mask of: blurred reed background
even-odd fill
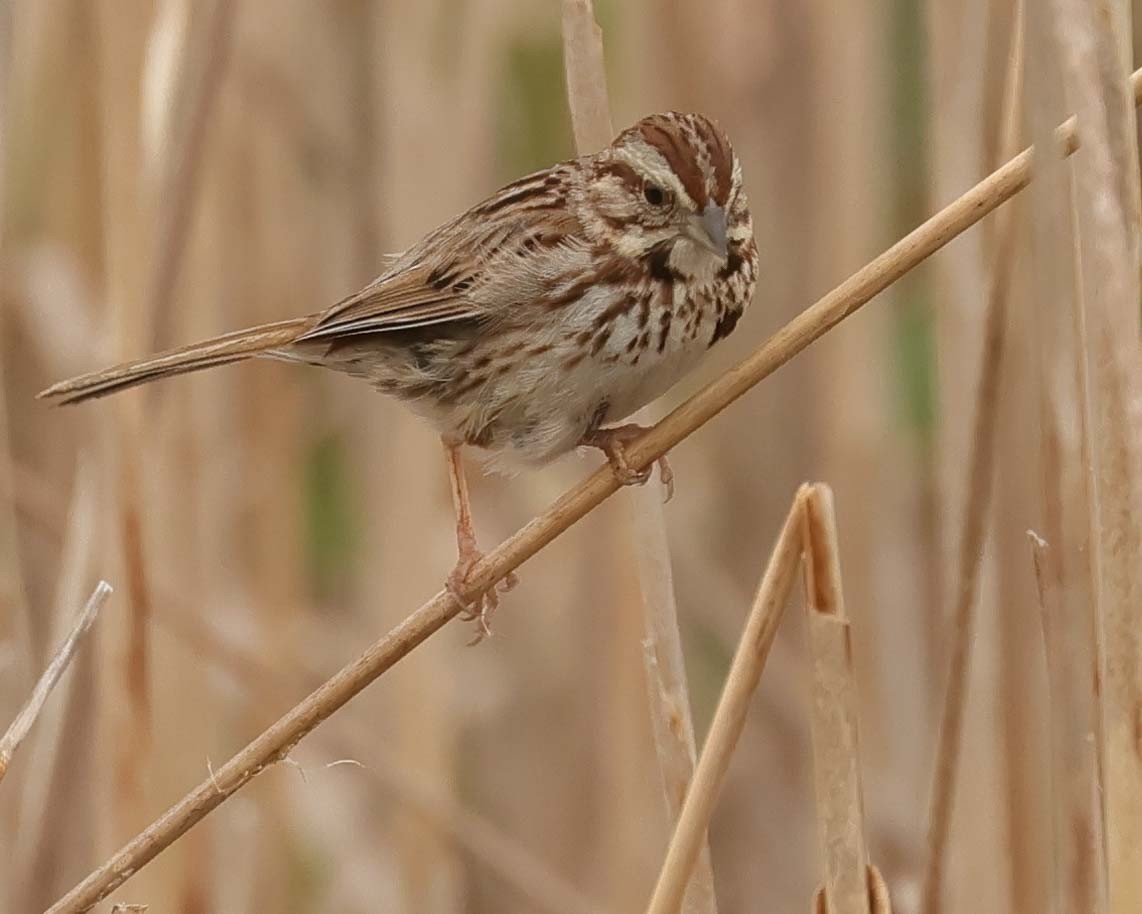
[[[0,909],[39,912],[314,686],[438,589],[454,558],[451,506],[437,438],[399,406],[340,376],[266,362],[221,369],[74,409],[50,410],[32,396],[53,380],[160,347],[322,307],[373,277],[382,252],[397,250],[507,180],[574,153],[563,78],[559,3],[512,0],[10,0],[0,6],[2,113],[0,412],[0,724],[14,716],[70,619],[102,576],[117,590],[0,789]],[[647,707],[638,583],[627,510],[615,498],[527,564],[495,620],[495,637],[468,650],[469,628],[451,624],[248,787],[113,895],[160,912],[627,912],[643,910],[669,837]],[[867,836],[900,914],[921,910],[931,786],[962,561],[961,544],[995,246],[985,222],[871,304],[672,453],[679,491],[666,511],[694,714],[701,743],[764,563],[799,482],[817,478],[833,486],[860,698]],[[667,399],[675,403],[1002,161],[1003,96],[1014,23],[1011,1],[816,0],[599,1],[616,127],[665,108],[699,109],[724,125],[743,161],[763,262],[760,290],[740,329]],[[1054,840],[1050,721],[1061,703],[1089,731],[1093,705],[1050,689],[1028,527],[1074,556],[1086,549],[1076,403],[1068,297],[1076,293],[1065,176],[1062,167],[1017,206],[991,510],[982,555],[959,777],[944,872],[946,913],[1070,911],[1071,882],[1098,865]],[[708,835],[721,912],[807,911],[820,879],[808,724],[810,693],[803,613],[787,613]],[[481,543],[498,543],[597,463],[593,455],[514,479],[471,477]],[[1053,15],[1034,3],[1028,19],[1024,143],[1075,111]],[[1060,644],[1072,662],[1090,618],[1080,572],[1070,565]]]

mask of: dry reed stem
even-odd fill
[[[625,498],[630,508],[644,624],[643,654],[652,731],[663,785],[668,823],[674,827],[694,771],[696,744],[675,599],[673,576],[662,496],[657,484],[628,488]],[[607,91],[602,34],[595,18],[592,0],[564,0],[562,25],[568,98],[578,154],[590,154],[609,142],[614,133]],[[704,842],[682,909],[690,914],[716,914],[717,908],[708,842]],[[633,420],[647,422],[650,410],[644,409]]]
[[[1121,3],[1088,4],[1070,0],[1054,0],[1054,20],[1065,86],[1083,125],[1084,155],[1074,168],[1082,269],[1082,310],[1086,331],[1079,362],[1084,358],[1090,412],[1084,428],[1093,476],[1092,496],[1088,502],[1090,541],[1099,629],[1097,633],[1100,712],[1101,798],[1105,836],[1108,910],[1115,914],[1142,909],[1142,702],[1142,470],[1142,374],[1138,330],[1139,274],[1139,220],[1138,153],[1134,114],[1122,93],[1124,15]]]
[[[1030,324],[1036,348],[1042,502],[1040,523],[1050,548],[1033,551],[1041,601],[1051,615],[1052,641],[1067,646],[1045,652],[1048,682],[1048,734],[1052,877],[1049,889],[1058,911],[1106,912],[1106,870],[1105,835],[1098,796],[1102,779],[1099,767],[1098,624],[1089,510],[1094,489],[1090,434],[1091,424],[1082,279],[1082,256],[1074,171],[1069,162],[1049,162],[1030,196],[1029,224],[1034,262]],[[1049,15],[1028,20],[1033,27],[1028,87],[1034,92],[1031,122],[1037,141],[1048,132],[1062,86],[1059,55]],[[1057,300],[1061,306],[1042,310],[1039,302]]]
[[[868,853],[864,833],[863,789],[860,764],[857,689],[853,666],[849,621],[845,611],[835,513],[831,487],[815,483],[804,496],[802,568],[813,679],[810,724],[813,749],[818,829],[824,866],[823,897],[828,914],[871,914]]]
[[[18,791],[14,831],[20,836],[10,860],[10,907],[14,910],[40,910],[51,901],[51,892],[41,884],[49,868],[82,863],[59,847],[59,833],[85,827],[80,814],[51,802],[59,797],[64,778],[78,767],[68,752],[89,745],[83,736],[67,730],[77,713],[90,712],[93,703],[90,697],[97,677],[94,645],[80,655],[71,675],[56,688],[53,712],[43,714],[29,738],[26,751],[33,762],[26,767]],[[52,610],[45,634],[51,647],[66,639],[76,608],[85,602],[98,551],[98,533],[102,520],[91,462],[81,455],[74,473],[69,504],[61,504],[54,516],[59,518],[51,531],[59,541],[57,571],[53,589]]]
[[[928,852],[922,890],[922,910],[930,914],[939,914],[943,905],[943,879],[951,832],[951,822],[958,785],[980,576],[988,529],[995,465],[997,425],[1011,283],[1014,270],[1016,239],[1015,211],[1010,207],[996,216],[983,346],[976,394],[965,503],[959,537],[958,570],[954,597],[949,665],[936,752],[936,766],[932,781],[928,833]],[[1024,61],[1024,21],[1022,0],[1017,0],[1001,121],[1000,159],[1007,160],[1018,150]]]
[[[808,489],[804,484],[797,492],[769,559],[736,651],[689,789],[647,909],[647,914],[676,914],[706,835],[708,825],[732,755],[742,731],[751,698],[756,689],[788,598],[800,557],[803,506]]]
[[[474,810],[469,809],[419,772],[400,762],[393,752],[379,745],[373,731],[350,719],[339,718],[330,751],[349,760],[368,759],[364,773],[446,836],[464,853],[505,885],[512,888],[537,909],[556,914],[604,914],[604,910],[517,839]],[[182,604],[177,591],[157,582],[158,590],[166,606],[158,610],[155,621],[178,637],[190,650],[234,678],[264,703],[277,703],[297,690],[298,680],[282,671],[294,671],[309,679],[317,678],[302,655],[269,661],[264,654],[220,636]]]
[[[562,0],[562,28],[565,72],[568,100],[576,143],[580,152],[602,150],[611,142],[613,135],[607,92],[601,28],[596,21],[592,0]]]
[[[1061,0],[1055,4],[1055,23],[1066,88],[1082,117],[1089,150],[1074,170],[1074,200],[1077,222],[1080,297],[1076,298],[1075,330],[1082,335],[1076,364],[1082,374],[1084,456],[1089,455],[1090,495],[1087,503],[1093,583],[1098,611],[1096,625],[1099,770],[1105,862],[1099,876],[1105,878],[1109,911],[1136,911],[1142,902],[1142,753],[1139,736],[1142,713],[1142,569],[1137,558],[1142,545],[1142,430],[1138,423],[1142,392],[1138,339],[1138,216],[1137,153],[1133,113],[1123,111],[1114,73],[1121,68],[1122,9],[1119,4],[1105,4],[1095,11],[1086,6]]]
[[[879,869],[873,863],[867,866],[868,900],[869,914],[892,914],[891,898],[885,881]],[[825,889],[822,885],[815,892],[812,904],[812,914],[832,914],[826,899]]]
[[[185,112],[187,123],[168,131],[164,148],[169,151],[164,163],[157,218],[157,246],[146,295],[146,307],[153,320],[153,349],[166,348],[171,303],[187,245],[209,129],[213,121],[212,115],[229,62],[236,15],[242,0],[214,0],[206,26],[200,29],[186,50],[180,72],[181,78],[173,93],[175,97],[168,107],[176,116]]]
[[[1091,731],[1082,732],[1082,724],[1089,719],[1082,692],[1090,693],[1093,682],[1089,645],[1076,645],[1073,640],[1076,631],[1082,632],[1082,622],[1064,617],[1058,579],[1048,571],[1052,566],[1049,543],[1031,529],[1027,531],[1039,604],[1050,713],[1050,768],[1054,838],[1055,902],[1059,911],[1101,912],[1105,910],[1105,889],[1099,874],[1106,853],[1098,818],[1093,813],[1098,808],[1097,783],[1097,748]]]
[[[645,664],[652,729],[665,798],[668,820],[672,825],[678,821],[686,794],[694,774],[696,743],[681,640],[675,605],[673,579],[664,522],[661,517],[661,499],[656,485],[630,492],[644,615],[643,659]],[[715,912],[717,907],[708,841],[703,842],[683,907],[684,912]],[[653,513],[656,508],[658,512],[657,522]]]
[[[870,914],[893,914],[891,899],[887,885],[878,867],[871,863],[868,868],[868,881],[870,889]]]
[[[351,760],[368,757],[367,775],[450,837],[457,847],[534,905],[553,914],[605,914],[605,910],[589,898],[522,843],[477,812],[470,809],[400,763],[386,751],[381,753],[373,732],[342,717],[340,738],[335,738],[333,751]],[[270,663],[266,655],[220,635],[203,620],[200,613],[170,581],[156,579],[157,605],[153,620],[161,628],[174,635],[178,643],[239,682],[267,703],[278,703],[297,691],[298,681],[282,671],[294,671],[311,680],[318,678],[303,656],[277,657]],[[35,508],[44,533],[60,540],[67,510],[51,484],[32,469],[16,466],[17,477],[37,492]],[[77,492],[85,485],[82,474],[74,487]],[[44,804],[33,801],[32,808],[42,809]],[[22,484],[17,494],[27,491]]]
[[[111,847],[146,821],[146,786],[152,747],[152,729],[148,629],[151,601],[142,528],[144,471],[148,448],[143,404],[139,398],[122,398],[111,407],[115,419],[103,440],[105,464],[113,480],[106,541],[121,563],[124,610],[98,633],[100,684],[101,767],[106,789],[101,792],[102,808],[97,818],[103,830],[100,841]],[[144,305],[144,269],[153,250],[149,233],[152,200],[140,175],[144,173],[137,86],[148,35],[148,9],[143,0],[122,0],[113,4],[94,4],[99,109],[100,175],[103,203],[100,213],[104,261],[102,289],[117,358],[125,359],[146,349],[150,319]]]
[[[0,500],[4,501],[0,509],[0,616],[4,620],[0,627],[0,638],[23,644],[22,654],[34,662],[42,648],[37,639],[29,604],[22,566],[22,559],[16,514],[18,486],[15,477],[15,464],[12,454],[6,392],[0,383]],[[35,671],[19,671],[30,681]],[[0,170],[0,184],[4,174]],[[4,152],[0,144],[0,156]]]
[[[0,625],[0,638],[9,637],[17,642],[24,641],[26,657],[37,657],[37,648],[21,561],[21,555],[14,504],[10,497],[13,490],[13,465],[9,417],[2,371],[0,371],[0,495],[6,502],[0,509],[0,613],[7,621]],[[0,94],[0,202],[0,251],[6,250],[4,243],[7,230],[4,220],[6,212],[4,195],[9,177],[8,148],[9,142],[11,78],[12,10],[7,7],[0,11],[0,84],[4,89]],[[28,678],[35,674],[29,671]]]
[[[1028,148],[917,228],[768,338],[755,352],[685,401],[628,448],[628,460],[635,470],[648,466],[922,261],[1026,187],[1031,182],[1033,150]],[[443,589],[260,734],[214,773],[217,778],[205,780],[90,874],[50,909],[50,914],[88,910],[259,773],[282,759],[309,732],[462,611],[463,605]],[[524,563],[620,488],[609,467],[601,467],[475,564],[460,598],[465,604]],[[1054,132],[1063,154],[1070,155],[1079,147],[1073,117]],[[1142,69],[1131,76],[1135,98],[1142,96]]]
[[[57,650],[36,685],[30,697],[0,740],[0,781],[4,777],[15,751],[20,747],[39,715],[47,699],[74,657],[83,637],[88,631],[113,591],[110,585],[104,581],[100,581],[63,642]]]
[[[1082,246],[1077,184],[1073,169],[1065,176],[1066,230],[1070,232],[1071,278],[1070,314],[1043,337],[1050,342],[1042,360],[1044,452],[1049,458],[1045,488],[1048,505],[1045,516],[1049,534],[1057,538],[1056,549],[1034,534],[1030,534],[1036,584],[1041,609],[1050,714],[1049,727],[1052,795],[1054,884],[1060,909],[1101,914],[1107,910],[1107,833],[1101,799],[1104,781],[1100,684],[1101,624],[1099,616],[1097,571],[1098,549],[1093,547],[1092,513],[1096,499]],[[1048,360],[1053,358],[1073,379],[1065,398],[1060,384],[1048,385]],[[1065,342],[1051,338],[1053,334],[1074,335]]]

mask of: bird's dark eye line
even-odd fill
[[[668,201],[668,195],[666,190],[660,186],[647,181],[644,185],[643,191],[644,197],[649,204],[656,207],[665,205]]]

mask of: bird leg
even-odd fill
[[[447,578],[446,587],[465,608],[463,619],[477,622],[477,632],[472,644],[476,644],[491,633],[489,622],[499,602],[497,588],[507,591],[517,583],[515,574],[509,574],[498,585],[490,587],[482,593],[465,598],[461,595],[466,590],[467,579],[474,566],[484,555],[478,548],[473,526],[469,493],[460,454],[460,445],[445,441],[444,446],[449,473],[451,494],[456,517],[456,530],[458,553],[457,564]]]
[[[623,485],[643,485],[649,480],[653,467],[637,470],[631,467],[627,459],[625,449],[628,444],[642,435],[648,429],[636,424],[626,424],[617,427],[593,429],[587,432],[579,443],[583,446],[596,447],[603,451],[618,481]],[[665,454],[655,462],[658,467],[661,482],[665,489],[664,500],[668,502],[674,495],[674,474]]]

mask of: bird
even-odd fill
[[[435,427],[443,443],[456,518],[457,562],[445,583],[458,598],[480,553],[460,450],[475,449],[491,472],[541,466],[581,446],[602,449],[620,484],[645,484],[651,470],[636,471],[628,464],[624,448],[644,429],[621,421],[660,396],[701,361],[710,348],[731,334],[755,293],[759,257],[739,159],[725,133],[703,114],[670,112],[646,116],[624,130],[602,151],[561,162],[516,180],[438,227],[403,252],[384,256],[378,276],[363,288],[319,312],[244,329],[55,383],[38,396],[57,404],[77,403],[161,379],[254,358],[268,358],[321,366],[361,379],[399,400]],[[461,603],[486,634],[488,618],[499,602],[493,586]],[[674,481],[664,457],[658,466],[669,493]]]

